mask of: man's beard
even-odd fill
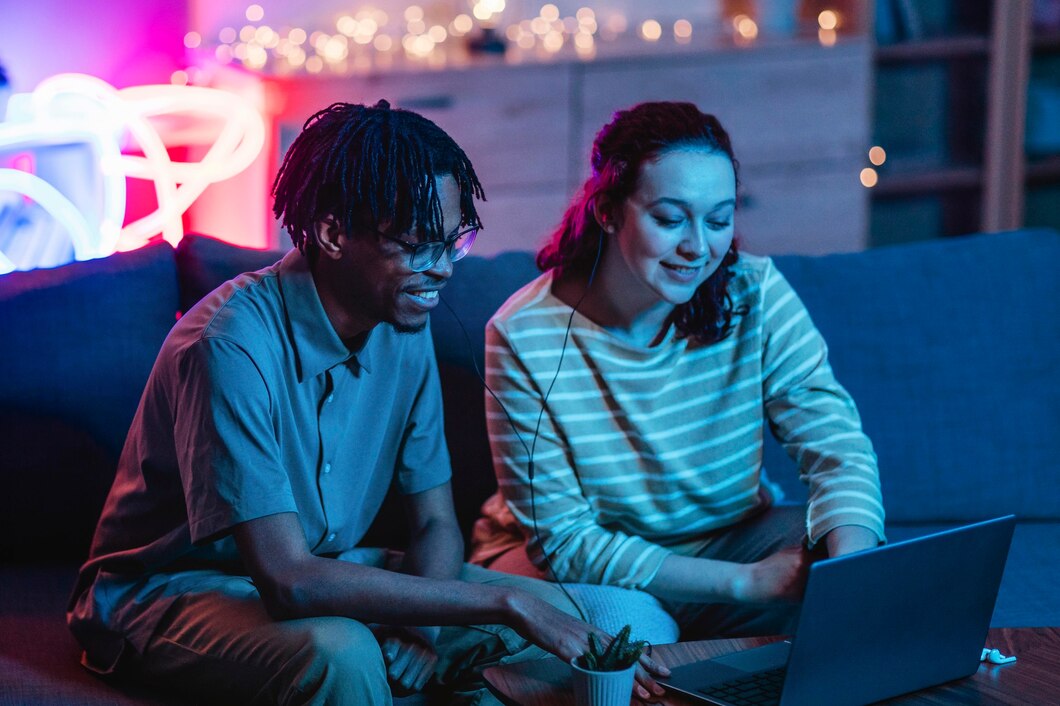
[[[411,324],[393,323],[391,325],[395,331],[400,334],[414,334],[422,332],[426,328],[428,320],[425,319],[423,323],[415,324],[409,325]]]

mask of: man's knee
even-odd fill
[[[291,697],[280,701],[295,703],[362,704],[389,704],[391,700],[384,661],[376,638],[366,626],[354,620],[337,617],[325,617],[294,621],[300,624],[292,627],[298,631],[301,645],[292,661]]]

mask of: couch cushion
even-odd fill
[[[177,273],[180,291],[180,311],[186,311],[215,288],[242,273],[256,271],[272,264],[283,256],[283,252],[243,248],[204,235],[186,234],[178,244],[176,250]]]
[[[5,490],[0,498],[0,558],[22,562],[59,559],[77,561],[87,556],[94,528],[114,475],[117,457],[106,449],[82,427],[54,415],[42,415],[21,410],[17,411],[0,411],[0,462]]]
[[[19,566],[0,566],[0,657],[0,706],[58,706],[67,704],[121,706],[136,704],[172,706],[189,703],[177,697],[136,685],[113,685],[94,676],[79,665],[81,651],[65,624],[65,605],[76,576],[76,565]]]
[[[1060,258],[1060,235],[1051,230],[1029,230],[940,240],[823,257],[779,257],[774,260],[802,298],[829,345],[830,357],[838,379],[853,394],[878,454],[888,521],[972,520],[1012,512],[1023,518],[1060,518],[1060,493],[1055,491],[1056,464],[1060,454],[1060,364],[1060,280],[1055,271]],[[770,445],[765,460],[773,478],[792,488],[794,469],[777,445]]]

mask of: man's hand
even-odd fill
[[[737,603],[749,603],[798,602],[803,594],[811,561],[809,553],[802,546],[793,546],[781,550],[755,563],[739,565],[732,582],[732,594]]]
[[[397,696],[405,696],[422,690],[434,672],[438,658],[433,645],[433,637],[437,637],[437,630],[430,634],[429,629],[389,627],[377,629],[376,633],[387,668],[387,676],[393,693]]]
[[[595,627],[564,613],[544,602],[517,591],[511,599],[512,609],[520,619],[516,628],[524,637],[545,650],[568,662],[589,649],[588,634],[593,633],[606,645],[613,637]],[[656,683],[654,677],[669,676],[670,670],[646,654],[641,655],[637,668],[634,695],[641,700],[653,699],[665,693],[663,687]]]

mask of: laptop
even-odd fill
[[[972,675],[978,668],[1014,529],[1015,517],[1010,515],[812,564],[794,639],[674,668],[670,677],[659,682],[702,703],[735,706],[748,704],[858,706]]]

